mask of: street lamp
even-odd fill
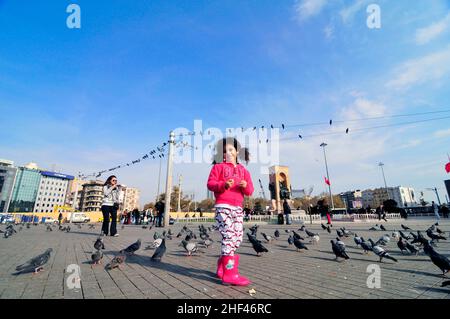
[[[324,157],[326,170],[327,177],[328,183],[327,182],[328,186],[329,192],[331,204],[332,205],[332,209],[334,209],[334,203],[331,189],[331,185],[330,181],[328,168],[326,154],[325,147],[328,145],[324,142],[319,146],[323,148]]]
[[[430,191],[434,191],[436,195],[438,202],[439,206],[441,205],[440,196],[439,198],[438,190],[435,186],[434,188],[426,188],[426,190]]]
[[[386,192],[387,194],[388,199],[390,199],[390,196],[388,190],[385,176],[384,171],[384,163],[380,162],[379,163],[378,165],[381,169],[383,178]]]

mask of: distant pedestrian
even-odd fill
[[[288,199],[284,199],[283,204],[283,212],[285,216],[286,222],[287,225],[291,225],[291,220],[290,216],[291,214],[291,209],[287,200]]]
[[[438,222],[440,219],[439,210],[439,206],[433,201],[432,200],[431,206],[432,210],[434,213]]]
[[[447,205],[445,204],[444,203],[441,207],[441,211],[443,215],[444,218],[449,218],[449,209]]]
[[[326,215],[327,219],[327,223],[328,225],[332,225],[332,223],[330,211],[329,207],[325,198],[317,202],[318,210],[320,216]]]
[[[117,179],[116,176],[112,175],[106,181],[103,187],[103,199],[101,208],[103,215],[102,233],[105,237],[109,233],[111,236],[118,237],[117,228],[117,213],[119,206],[119,197],[120,187],[117,183]],[[111,219],[111,226],[109,230],[109,227],[110,217]]]
[[[62,213],[60,211],[58,218],[58,223],[60,226],[63,218],[63,217]]]

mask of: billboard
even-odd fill
[[[44,176],[59,178],[71,180],[75,179],[73,178],[75,177],[70,175],[59,173],[46,171],[42,171],[41,174]]]

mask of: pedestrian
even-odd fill
[[[441,211],[443,215],[444,218],[449,218],[449,209],[447,205],[445,204],[444,203],[441,207]]]
[[[291,209],[287,200],[288,199],[284,199],[283,204],[283,210],[285,217],[286,221],[286,225],[291,225],[291,218],[290,220]]]
[[[249,280],[239,274],[239,255],[234,252],[239,248],[243,238],[243,205],[244,196],[251,196],[254,190],[254,188],[250,174],[244,166],[238,162],[238,158],[243,159],[247,164],[249,159],[249,153],[246,148],[242,148],[236,138],[224,138],[219,140],[217,145],[212,168],[208,178],[207,185],[208,190],[214,192],[215,200],[216,221],[217,221],[222,238],[221,249],[221,255],[218,260],[217,267],[217,276],[222,279],[222,284],[229,284],[241,286],[246,286],[250,284]]]
[[[58,216],[58,223],[60,226],[63,218],[63,217],[62,213],[60,212]]]
[[[156,227],[162,227],[162,218],[164,213],[165,205],[163,200],[161,199],[155,204],[156,216]]]
[[[440,219],[439,210],[439,206],[433,201],[432,200],[431,206],[432,210],[434,213],[438,222]]]
[[[327,219],[327,225],[332,225],[332,223],[330,211],[329,207],[325,198],[323,199],[318,201],[317,203],[318,209],[319,214],[320,212],[320,216],[326,215]]]
[[[102,235],[107,236],[109,232],[109,234],[114,237],[118,237],[117,228],[117,213],[119,206],[119,197],[120,187],[117,183],[117,177],[112,174],[106,181],[103,187],[103,198],[102,205],[101,209],[103,214]],[[109,230],[109,228],[110,216],[111,218],[111,225]]]

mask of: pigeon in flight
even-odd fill
[[[335,253],[336,259],[335,259],[337,262],[338,258],[343,258],[346,260],[350,258],[345,251],[345,246],[339,245],[333,240],[330,240],[330,241],[334,255]]]
[[[389,255],[382,247],[375,244],[372,240],[373,239],[369,239],[369,240],[372,245],[372,251],[377,255],[380,257],[379,262],[382,262],[382,259],[385,258],[398,262],[399,261],[395,258]]]
[[[165,239],[163,238],[161,245],[156,249],[152,257],[151,258],[152,261],[156,261],[160,262],[166,251]]]
[[[123,264],[126,258],[126,256],[124,255],[116,255],[106,267],[106,269],[111,270],[115,268],[117,268],[121,269],[120,265]]]
[[[121,255],[123,253],[129,254],[133,254],[138,250],[140,249],[141,245],[141,239],[138,239],[137,241],[126,248],[120,251]]]
[[[51,254],[53,250],[52,248],[48,248],[44,253],[33,258],[25,263],[18,266],[16,268],[17,273],[16,274],[32,272],[35,274],[42,270],[44,265],[49,261]]]
[[[103,244],[103,239],[99,237],[94,244],[94,247],[96,250],[105,249],[104,242]]]

